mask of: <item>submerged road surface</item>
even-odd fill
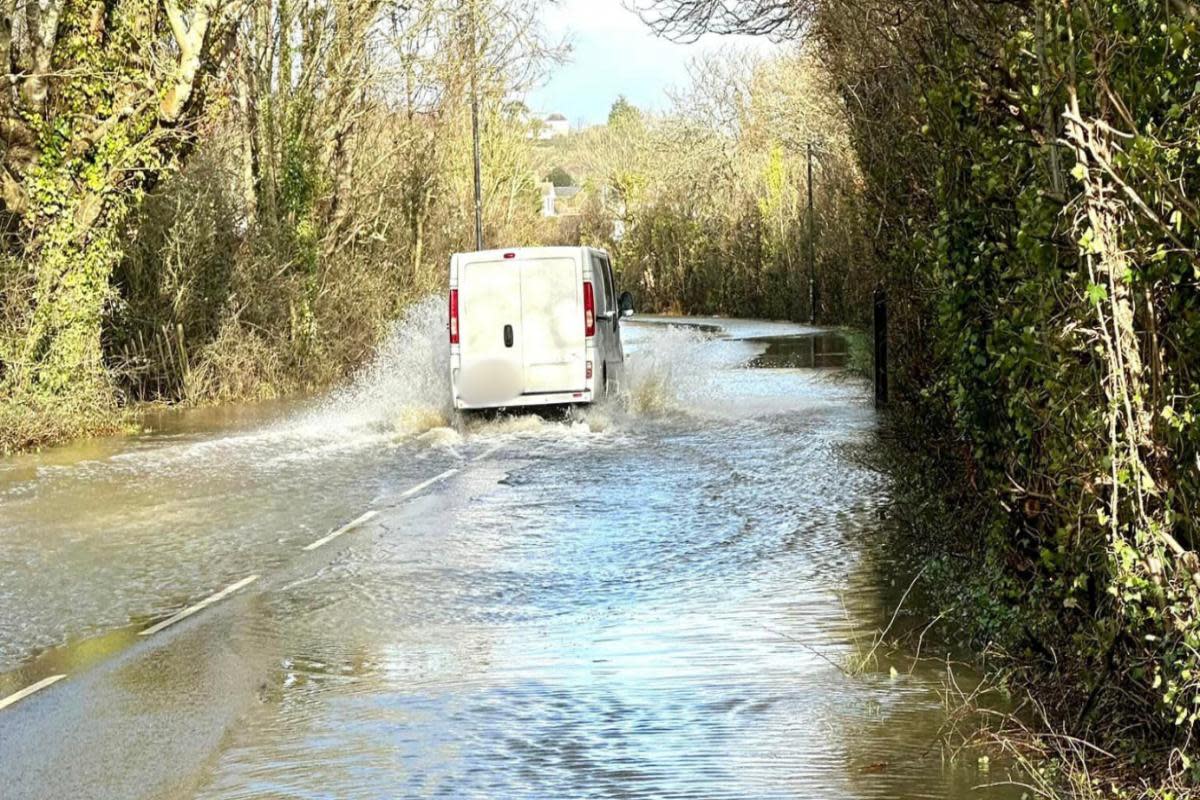
[[[0,792],[2,798],[939,798],[1020,796],[1005,787],[970,790],[997,780],[971,756],[947,761],[938,745],[945,669],[880,657],[861,672],[850,668],[888,618],[903,579],[873,557],[887,480],[857,464],[855,449],[870,447],[876,423],[866,387],[837,370],[846,343],[791,326],[719,320],[687,331],[649,323],[628,327],[627,400],[559,421],[520,417],[473,420],[458,431],[444,424],[440,306],[416,314],[356,385],[316,408],[281,407],[242,421],[195,414],[169,419],[153,434],[0,461]]]

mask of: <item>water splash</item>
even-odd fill
[[[618,400],[622,409],[633,416],[648,416],[695,410],[701,407],[706,396],[711,393],[714,370],[724,366],[722,354],[712,346],[715,336],[698,328],[673,325],[665,326],[656,325],[642,327],[630,326],[626,330],[633,334],[627,343],[625,369]]]
[[[452,417],[448,363],[445,302],[440,295],[432,295],[412,305],[394,326],[369,363],[362,368],[345,387],[332,393],[319,409],[301,422],[302,426],[323,430],[362,430],[401,435],[423,434],[437,428],[448,427]]]
[[[701,405],[709,390],[712,372],[729,359],[711,347],[714,335],[686,326],[626,326],[623,333],[627,340],[625,375],[616,398],[577,410],[564,420],[548,420],[538,414],[517,412],[496,417],[469,416],[460,422],[453,411],[448,373],[445,311],[442,297],[431,296],[411,306],[369,362],[346,387],[334,392],[317,411],[302,421],[303,427],[328,434],[332,430],[382,433],[393,436],[418,436],[438,443],[456,439],[446,431],[455,423],[465,435],[518,435],[569,427],[574,434],[585,429],[597,434],[628,423],[631,418],[681,412]]]
[[[243,455],[256,461],[273,458],[280,461],[308,460],[403,439],[426,447],[451,447],[470,437],[576,436],[608,433],[637,426],[638,419],[709,410],[719,371],[745,360],[744,352],[732,354],[721,346],[733,344],[694,327],[654,324],[624,326],[622,333],[626,343],[625,373],[616,397],[585,407],[577,407],[564,417],[547,418],[535,412],[515,410],[499,415],[469,415],[460,418],[452,409],[444,299],[434,294],[410,306],[378,347],[373,357],[343,386],[292,417],[253,430],[161,450],[155,454],[135,453],[138,462],[172,459],[185,462],[226,460]]]

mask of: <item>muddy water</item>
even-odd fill
[[[65,682],[57,704],[84,703],[55,762],[56,796],[66,796],[116,757],[124,764],[109,796],[250,797],[724,797],[937,798],[1021,796],[1002,787],[970,791],[1000,778],[971,756],[947,761],[938,746],[945,669],[890,653],[852,670],[888,617],[903,580],[877,561],[879,516],[889,491],[885,478],[858,465],[854,449],[871,446],[876,423],[866,387],[831,369],[794,364],[798,352],[836,353],[806,329],[769,323],[699,320],[700,327],[670,328],[660,321],[628,326],[627,398],[562,420],[511,416],[450,427],[442,402],[440,304],[419,313],[350,389],[322,403],[155,420],[150,434],[0,462],[0,696],[52,670],[111,676]],[[265,576],[255,594],[161,645],[168,655],[141,656],[131,643],[138,625],[166,615],[249,572]],[[367,508],[381,509],[380,518],[322,561],[298,561],[296,548]],[[0,764],[17,796],[36,796],[47,784],[21,780],[26,756],[0,713]],[[144,702],[162,728],[160,753],[140,755],[121,741],[145,722]],[[404,489],[451,466],[461,471],[416,501],[402,498]],[[55,717],[27,700],[21,738]],[[114,724],[112,735],[75,730]]]

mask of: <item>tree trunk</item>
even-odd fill
[[[21,361],[10,376],[10,385],[21,394],[97,409],[110,405],[112,398],[111,387],[104,363],[101,345],[101,331],[105,304],[109,294],[109,280],[120,255],[120,236],[123,208],[111,206],[100,211],[104,222],[78,223],[73,215],[63,215],[37,238],[30,264],[35,277],[34,309],[30,326],[25,337]]]
[[[253,53],[242,52],[243,63],[238,82],[237,100],[240,113],[240,158],[242,201],[242,208],[247,228],[253,228],[258,220],[261,179],[261,155],[259,151],[257,85]]]
[[[157,0],[129,4],[120,12],[90,0],[31,0],[24,7],[27,62],[22,67],[18,90],[5,93],[0,129],[8,146],[0,155],[0,188],[6,210],[20,217],[21,258],[28,266],[32,292],[22,313],[23,326],[9,338],[15,350],[4,369],[0,392],[7,402],[65,412],[65,417],[90,418],[111,407],[113,395],[101,341],[112,273],[122,255],[125,218],[141,194],[186,151],[192,139],[191,124],[203,110],[204,80],[223,59],[233,27],[246,5],[222,0],[196,0],[185,15],[175,0],[161,0],[169,30],[163,27]],[[173,39],[177,61],[143,59],[147,40],[156,40],[166,54]],[[12,27],[0,27],[1,56],[12,59]]]

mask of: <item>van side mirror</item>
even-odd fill
[[[621,294],[618,301],[618,305],[621,317],[628,317],[634,315],[634,302],[632,294],[627,291]]]

